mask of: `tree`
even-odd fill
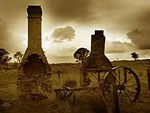
[[[6,58],[6,56],[10,53],[5,50],[6,49],[0,48],[0,63],[3,64],[5,62]]]
[[[90,55],[90,51],[88,49],[84,48],[79,48],[79,50],[78,48],[74,54],[74,58],[75,58],[77,62],[81,62],[83,66],[83,62],[84,64],[85,62],[89,56]]]
[[[136,61],[139,57],[139,53],[138,55],[136,52],[132,52],[134,53],[131,53],[132,58]]]
[[[6,65],[8,62],[9,64],[9,62],[12,58],[13,57],[5,56],[4,56],[2,61],[3,62],[1,63]]]
[[[13,57],[17,59],[18,63],[22,63],[21,62],[23,55],[20,51],[17,51],[14,55]]]
[[[9,62],[12,58],[7,55],[10,53],[5,50],[6,49],[0,48],[0,64],[3,64],[0,66],[0,70],[3,69],[3,65],[7,66],[8,69],[8,64]]]

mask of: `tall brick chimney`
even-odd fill
[[[19,99],[22,100],[40,100],[44,98],[48,98],[48,96],[51,90],[51,72],[50,74],[51,69],[49,65],[48,64],[47,59],[44,54],[44,52],[42,48],[42,37],[41,39],[42,33],[41,34],[42,28],[41,21],[42,23],[42,11],[41,6],[28,6],[27,10],[28,16],[28,46],[21,63],[19,71],[18,82],[17,87],[18,85],[18,91]]]
[[[42,37],[41,39],[42,33],[41,34],[42,28],[41,30],[42,26],[41,24],[42,20],[42,10],[40,6],[28,6],[27,12],[28,14],[28,47],[25,53],[24,57],[22,61],[22,63],[23,65],[26,61],[28,56],[32,54],[36,54],[40,55],[40,56],[44,63],[48,64],[47,60],[44,54],[42,47]]]
[[[88,70],[103,71],[101,72],[106,71],[112,68],[112,65],[108,58],[104,55],[105,49],[105,40],[104,31],[102,30],[96,30],[94,35],[91,35],[91,53],[85,65],[85,69]]]
[[[28,47],[35,49],[38,49],[36,48],[40,49],[41,47],[41,28],[42,14],[42,10],[40,6],[36,6],[32,7],[34,6],[29,6],[27,10],[28,14]]]

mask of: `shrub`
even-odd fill
[[[68,79],[64,82],[63,87],[69,87],[73,88],[77,86],[77,81],[73,79]]]

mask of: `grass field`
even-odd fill
[[[107,109],[103,100],[98,104],[96,103],[98,102],[93,99],[89,100],[85,99],[80,100],[80,101],[74,110],[75,111],[70,111],[70,108],[67,107],[62,104],[56,103],[55,100],[46,100],[38,102],[33,102],[19,103],[17,100],[17,92],[16,88],[17,88],[16,84],[17,80],[17,71],[18,70],[15,69],[11,70],[4,70],[0,71],[0,100],[2,101],[3,105],[0,106],[0,113],[58,113],[56,112],[62,113],[66,113],[70,112],[77,113],[106,113],[105,109]],[[148,91],[147,74],[147,73],[146,69],[150,68],[150,64],[149,60],[142,60],[140,61],[135,61],[137,62],[131,61],[115,61],[114,60],[113,65],[122,66],[126,66],[130,68],[136,72],[141,82],[141,93],[137,103],[126,104],[126,105],[121,106],[121,113],[150,113],[150,91]],[[79,86],[80,78],[81,75],[80,70],[80,65],[78,64],[53,64],[52,66],[51,64],[53,79],[53,84],[55,88],[62,86],[64,81],[70,78],[74,79],[78,82],[78,86]],[[61,71],[61,83],[58,79],[58,71]],[[96,104],[100,106],[97,107],[96,109]],[[98,111],[97,109],[98,107],[99,109]]]

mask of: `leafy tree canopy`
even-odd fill
[[[9,52],[8,53],[5,49],[1,48],[0,49],[0,62],[1,64],[5,64],[9,62],[11,59],[12,58],[8,56]]]
[[[84,63],[86,61],[90,54],[90,51],[88,49],[84,48],[79,48],[79,50],[78,48],[74,54],[74,58],[78,61]]]
[[[17,51],[14,55],[13,57],[17,59],[18,63],[22,63],[21,62],[23,55],[21,52],[22,51]]]
[[[139,58],[139,54],[135,53],[137,52],[132,52],[134,53],[131,53],[132,58],[135,60],[137,60]]]

